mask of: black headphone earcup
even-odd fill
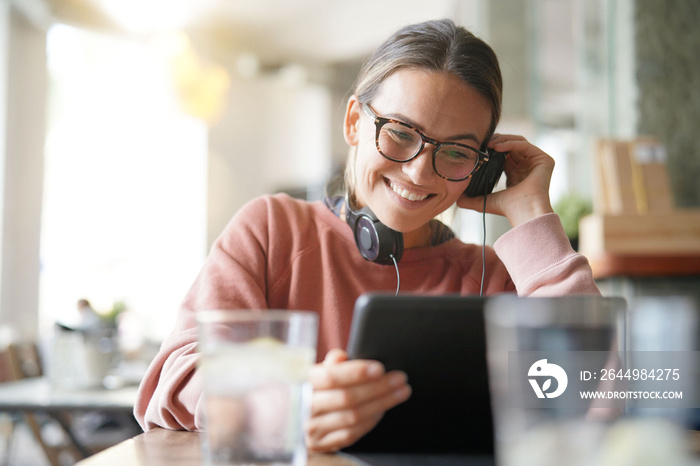
[[[468,197],[477,197],[491,193],[502,174],[505,164],[506,154],[493,151],[489,151],[490,156],[490,160],[473,174],[469,184],[465,192]]]
[[[346,215],[347,222],[353,230],[355,242],[363,258],[369,261],[385,265],[392,265],[394,260],[398,261],[401,259],[403,251],[403,234],[388,227],[379,221],[372,211],[366,207],[357,212],[353,211],[348,207],[349,215]]]
[[[473,174],[466,191],[467,196],[471,197],[475,197],[479,196],[484,195],[485,185],[486,182],[485,177],[487,165],[482,169],[478,170]]]

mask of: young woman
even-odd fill
[[[520,136],[494,134],[501,112],[502,81],[496,56],[488,45],[449,20],[426,22],[401,29],[381,45],[362,69],[345,113],[344,136],[351,149],[346,168],[344,195],[332,202],[306,203],[279,194],[255,199],[238,212],[215,243],[201,273],[186,296],[173,333],[167,338],[143,381],[135,413],[144,430],[157,426],[175,429],[202,429],[202,382],[197,370],[195,312],[210,308],[229,309],[266,308],[311,310],[318,312],[320,320],[318,352],[320,362],[312,369],[312,417],[307,430],[307,446],[314,451],[333,451],[352,444],[378,424],[385,411],[409,398],[411,392],[405,374],[398,371],[388,372],[376,361],[347,360],[345,351],[354,302],[362,292],[396,290],[395,267],[366,261],[360,254],[345,213],[368,206],[383,224],[403,234],[405,252],[398,263],[402,292],[478,294],[482,281],[482,247],[460,242],[448,229],[433,218],[452,206],[482,211],[484,198],[463,195],[473,176],[481,167],[488,147],[508,154],[505,165],[507,188],[486,198],[486,212],[505,216],[514,227],[485,252],[484,295],[513,291],[521,295],[553,296],[567,294],[598,293],[587,260],[572,250],[557,215],[553,213],[548,194],[554,160]]]

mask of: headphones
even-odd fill
[[[470,182],[464,193],[469,197],[476,197],[486,195],[492,192],[502,173],[504,168],[506,158],[506,154],[494,151],[493,149],[487,149],[490,158],[473,174]]]
[[[392,265],[401,259],[404,249],[403,234],[381,223],[369,207],[364,207],[358,211],[353,210],[349,201],[349,197],[346,193],[345,201],[346,209],[346,221],[353,231],[355,242],[363,258],[369,261],[384,265]]]

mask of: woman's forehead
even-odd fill
[[[385,78],[372,102],[373,108],[384,116],[403,120],[434,138],[447,138],[467,132],[479,134],[481,138],[485,137],[490,125],[491,109],[488,100],[454,74],[413,68],[402,68]]]

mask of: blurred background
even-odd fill
[[[504,113],[498,131],[520,133],[555,157],[557,164],[551,190],[553,202],[571,194],[591,204],[596,181],[592,155],[598,139],[652,136],[666,145],[671,183],[676,206],[700,206],[700,144],[696,136],[700,110],[700,31],[700,2],[681,0],[511,0],[295,0],[0,0],[0,257],[0,346],[16,340],[36,341],[51,333],[54,323],[77,321],[76,301],[87,298],[97,312],[118,320],[122,348],[130,352],[158,342],[171,330],[179,303],[199,270],[211,244],[239,207],[260,194],[283,191],[307,199],[321,199],[325,182],[343,166],[347,150],[340,129],[345,102],[362,61],[398,27],[429,19],[450,17],[490,43],[499,57],[505,82]],[[458,214],[458,232],[465,241],[481,241],[480,217]],[[489,219],[489,244],[506,228],[499,219]]]

